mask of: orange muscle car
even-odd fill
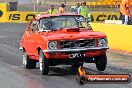
[[[26,69],[34,69],[36,66],[36,62],[39,62],[40,70],[41,71],[43,75],[48,74],[49,70],[49,66],[62,65],[60,64],[66,65],[70,65],[73,67],[77,67],[81,65],[85,62],[86,63],[95,63],[98,70],[100,71],[104,71],[106,67],[107,63],[106,50],[108,49],[107,42],[107,38],[105,34],[104,33],[93,31],[90,27],[89,29],[89,24],[86,20],[85,18],[78,14],[54,14],[50,15],[42,15],[38,16],[30,22],[26,30],[25,31],[20,44],[20,49],[22,49],[23,53],[23,63]]]

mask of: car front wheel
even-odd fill
[[[44,55],[42,50],[40,50],[39,55],[39,60],[40,70],[42,74],[43,75],[47,75],[49,71],[49,66],[48,61]]]
[[[27,55],[25,51],[23,53],[23,64],[26,69],[35,69],[36,67],[36,61],[30,59],[28,55]]]
[[[99,56],[95,58],[96,62],[95,61],[96,67],[98,70],[99,71],[104,71],[106,69],[107,61],[107,56],[106,55],[103,55]]]

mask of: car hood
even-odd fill
[[[53,31],[45,33],[43,35],[44,38],[47,38],[47,40],[74,40],[81,39],[96,38],[102,38],[107,36],[104,34],[105,33],[90,30],[84,30],[86,29],[82,30],[70,30],[70,31],[66,29],[66,30]]]

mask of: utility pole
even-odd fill
[[[35,0],[34,1],[34,13],[36,10],[36,4]]]

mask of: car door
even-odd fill
[[[38,22],[37,21],[33,21],[32,25],[31,29],[32,28],[31,30],[33,31],[30,33],[30,41],[29,39],[30,42],[29,43],[30,47],[29,45],[30,53],[33,57],[33,59],[37,59],[36,58],[38,55],[38,50],[37,52],[38,44],[39,35],[38,30]]]
[[[24,34],[24,44],[26,52],[28,55],[31,55],[31,48],[30,44],[32,43],[30,43],[32,32],[32,27],[33,21],[31,21],[27,29]]]

